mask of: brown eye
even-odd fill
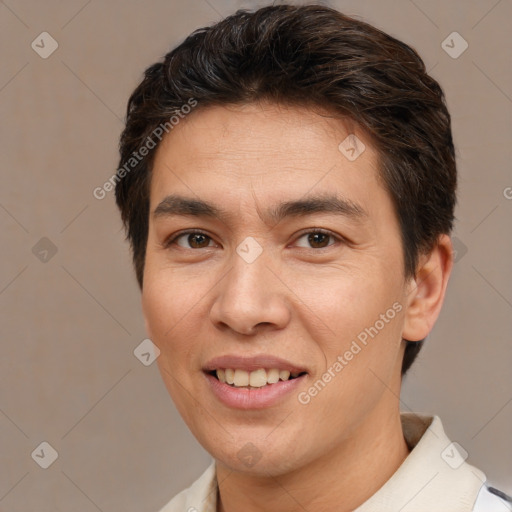
[[[186,249],[200,249],[209,247],[212,240],[209,236],[204,233],[200,232],[187,232],[183,232],[167,242],[167,248],[175,244]]]
[[[308,241],[311,245],[311,246],[315,248],[328,246],[329,235],[327,235],[323,233],[315,233],[313,234],[309,234],[308,237]]]
[[[333,244],[335,242],[329,243],[329,240],[335,238],[332,234],[326,232],[320,231],[312,231],[302,235],[298,240],[305,238],[307,245],[299,245],[299,246],[308,248],[319,249],[327,247]]]
[[[192,248],[200,248],[207,247],[209,244],[209,237],[203,234],[189,234],[187,238],[187,240]]]

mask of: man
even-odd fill
[[[346,512],[507,510],[507,497],[489,486],[483,473],[469,464],[445,435],[439,418],[399,413],[400,382],[439,315],[453,263],[451,236],[456,198],[456,170],[449,116],[439,84],[426,74],[424,64],[413,49],[369,25],[322,6],[269,6],[252,13],[242,10],[211,27],[198,30],[146,72],[145,77],[130,98],[125,129],[120,143],[121,161],[115,195],[130,239],[148,334],[160,351],[159,367],[167,389],[188,427],[215,460],[197,481],[161,510],[232,512],[316,510]]]

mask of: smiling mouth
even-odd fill
[[[261,368],[250,372],[240,369],[221,368],[207,372],[221,382],[235,388],[256,389],[273,385],[282,382],[295,379],[307,374],[307,372],[291,372],[287,370],[281,370],[274,368],[267,369]]]

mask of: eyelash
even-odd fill
[[[164,242],[163,246],[167,249],[171,247],[179,238],[188,235],[195,234],[199,234],[204,235],[211,240],[213,240],[213,238],[203,231],[197,230],[192,229],[181,232],[169,238]],[[336,235],[330,231],[320,228],[310,228],[306,231],[304,231],[299,234],[296,239],[297,240],[308,234],[323,234],[335,239],[335,241],[340,242],[346,242],[346,240],[340,236]],[[326,249],[335,244],[329,244],[328,246],[320,248],[308,248],[313,250],[318,251],[322,249]],[[191,248],[190,250],[199,250],[197,249]],[[307,248],[301,247],[302,250]],[[206,247],[205,249],[210,247]]]

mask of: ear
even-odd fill
[[[439,237],[436,245],[429,254],[420,256],[416,276],[410,280],[408,288],[407,305],[402,336],[404,340],[415,341],[423,340],[429,334],[439,315],[444,299],[446,288],[453,265],[453,248],[450,236],[444,234]]]

